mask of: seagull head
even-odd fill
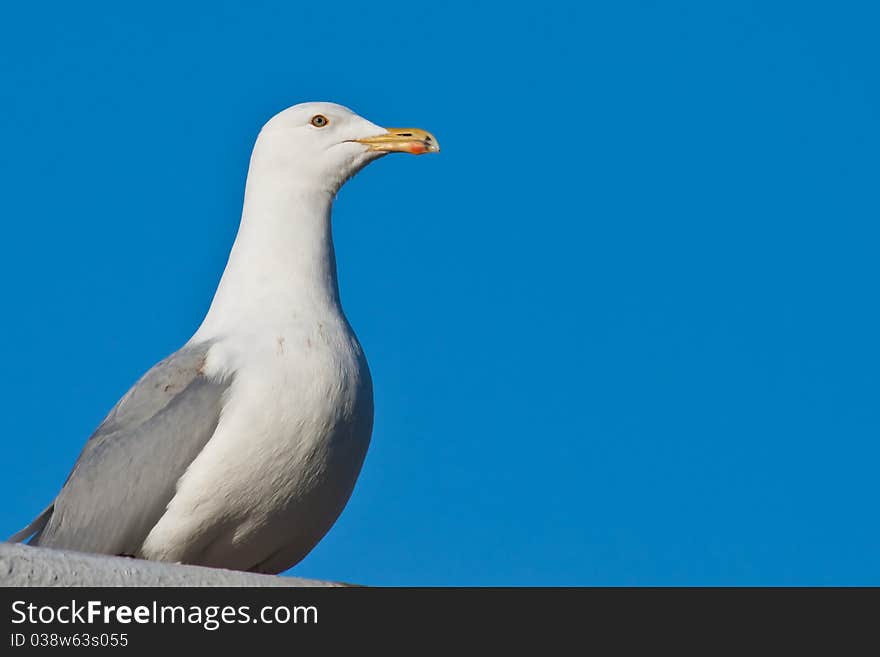
[[[293,106],[277,114],[264,125],[257,140],[252,159],[252,167],[259,162],[261,169],[270,168],[288,180],[318,187],[334,193],[352,176],[370,162],[390,153],[399,152],[417,155],[440,151],[438,140],[430,133],[419,128],[383,128],[367,120],[342,105],[325,102],[309,102]]]

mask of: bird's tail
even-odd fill
[[[33,537],[29,542],[34,545],[38,544],[40,535],[50,519],[54,510],[54,502],[53,502],[32,521],[28,526],[11,536],[7,541],[13,543],[25,542],[28,538]]]

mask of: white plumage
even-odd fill
[[[417,154],[439,150],[433,135],[417,129],[382,129],[343,107],[328,103],[305,103],[285,110],[268,122],[259,135],[251,159],[240,229],[209,313],[188,344],[148,372],[118,404],[87,443],[71,475],[52,505],[14,539],[48,546],[263,572],[281,572],[303,558],[332,526],[350,496],[369,445],[373,415],[372,386],[365,356],[340,306],[331,230],[331,206],[339,186],[369,162],[394,150]]]

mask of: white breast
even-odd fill
[[[283,570],[302,558],[331,527],[350,496],[370,440],[373,412],[371,378],[360,346],[343,318],[328,316],[326,321],[289,325],[282,331],[233,336],[219,341],[210,350],[206,364],[206,375],[219,378],[233,376],[217,429],[203,451],[189,467],[165,513],[145,541],[142,552],[146,558],[190,562],[272,572]]]

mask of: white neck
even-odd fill
[[[193,340],[208,339],[230,333],[280,327],[304,318],[319,317],[328,313],[341,314],[334,252],[331,231],[332,194],[319,186],[292,182],[297,179],[261,160],[254,153],[249,172],[240,227],[225,270],[208,313]]]

